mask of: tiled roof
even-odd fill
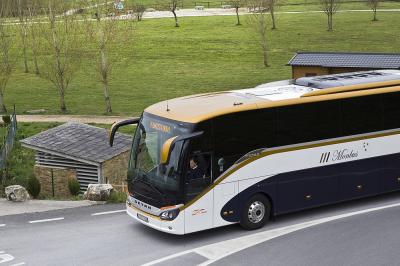
[[[96,127],[80,123],[70,122],[48,130],[31,137],[21,140],[20,142],[33,149],[37,148],[38,149],[45,150],[49,152],[54,152],[71,157],[85,160],[96,163],[101,163],[118,155],[129,150],[131,146],[132,138],[131,136],[119,133],[116,134],[113,147],[110,147],[108,143],[108,134],[106,129]]]
[[[360,68],[383,69],[400,69],[400,54],[378,53],[336,53],[314,52],[299,52],[289,61],[288,65],[295,66],[311,66],[334,67],[347,67]]]

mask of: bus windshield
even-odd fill
[[[180,190],[182,161],[184,141],[177,142],[171,152],[170,158],[168,164],[160,164],[160,152],[163,145],[169,138],[186,134],[190,132],[190,128],[184,124],[176,123],[150,115],[144,114],[137,128],[134,138],[130,162],[128,172],[128,180],[133,183],[138,182],[146,184],[151,190],[157,194],[162,195],[162,198],[171,194],[177,195]]]

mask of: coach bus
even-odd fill
[[[239,222],[245,229],[256,229],[262,227],[271,216],[398,190],[400,189],[400,71],[390,70],[378,70],[342,74],[308,77],[285,82],[268,84],[249,89],[202,94],[178,98],[158,103],[146,108],[140,118],[125,121],[112,125],[110,137],[110,145],[119,127],[129,124],[137,124],[133,140],[128,172],[128,185],[127,214],[147,226],[172,234],[185,234]]]

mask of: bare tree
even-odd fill
[[[66,92],[76,72],[81,54],[79,53],[82,45],[81,41],[79,24],[75,12],[66,12],[72,8],[66,5],[65,1],[53,0],[48,0],[48,7],[44,10],[48,23],[42,23],[43,37],[47,46],[44,50],[48,52],[43,57],[45,61],[40,74],[54,84],[59,94],[60,100],[60,108],[61,112],[66,112],[67,110],[65,99]]]
[[[110,101],[109,77],[111,72],[111,62],[109,58],[109,51],[111,43],[117,39],[115,35],[118,30],[117,25],[118,21],[115,15],[102,20],[101,18],[105,16],[102,11],[99,7],[99,3],[97,3],[96,22],[93,24],[89,22],[88,26],[94,26],[90,34],[97,45],[96,44],[99,57],[97,70],[100,75],[103,87],[103,91],[105,104],[105,113],[112,113],[111,99]],[[107,8],[104,10],[108,10],[107,5],[108,5],[107,0],[104,0],[104,6]]]
[[[24,69],[25,73],[28,73],[29,71],[28,65],[27,46],[28,30],[27,11],[25,3],[23,0],[17,0],[18,8],[18,13],[19,23],[18,23],[20,34],[22,49],[24,61]]]
[[[258,36],[259,42],[262,49],[264,66],[267,67],[269,66],[268,61],[268,40],[267,35],[268,29],[268,21],[269,17],[267,13],[268,11],[268,0],[252,0],[248,2],[249,6],[249,10],[253,10],[251,16],[249,16],[250,22],[253,26]]]
[[[27,6],[27,10],[28,32],[28,38],[33,57],[34,66],[35,70],[35,74],[38,75],[40,74],[38,59],[40,51],[41,44],[40,31],[40,25],[41,27],[40,21],[36,20],[38,15],[39,15],[40,6],[38,1],[36,0],[31,0]]]
[[[179,27],[179,25],[178,18],[176,12],[178,7],[179,1],[180,0],[171,0],[170,5],[170,9],[174,16],[175,22],[175,27]]]
[[[144,13],[146,9],[146,8],[143,4],[139,3],[135,3],[133,6],[133,14],[137,20],[138,21],[142,21],[142,18]]]
[[[279,0],[270,0],[266,1],[266,6],[268,9],[270,13],[271,17],[272,24],[272,28],[270,29],[276,29],[276,22],[275,11],[279,3]]]
[[[97,2],[96,18],[96,22],[86,21],[86,28],[96,49],[96,53],[95,57],[98,58],[96,66],[96,69],[99,74],[103,89],[105,105],[105,113],[112,113],[112,108],[110,94],[110,77],[112,73],[112,67],[117,57],[112,56],[112,51],[119,50],[123,50],[126,44],[133,41],[133,29],[134,21],[126,19],[120,21],[117,16],[107,17],[106,16],[105,10],[108,10],[107,6],[108,4],[107,0],[96,0],[99,1],[104,1],[103,5]],[[107,8],[98,8],[101,6],[105,7]]]
[[[0,1],[0,112],[7,112],[7,110],[4,101],[4,96],[7,85],[9,80],[12,73],[12,67],[10,55],[11,46],[13,42],[10,28],[10,24],[7,24],[7,20],[11,13],[11,7],[9,1]]]
[[[373,12],[373,17],[372,21],[378,21],[377,16],[377,11],[378,7],[380,4],[381,0],[367,0],[366,4],[370,7]]]
[[[333,15],[336,13],[340,6],[341,2],[341,0],[320,0],[321,7],[323,11],[327,16],[328,24],[328,31],[333,31]]]
[[[235,8],[236,15],[237,21],[236,25],[238,26],[241,25],[239,14],[239,8],[241,8],[243,4],[243,1],[245,0],[234,0],[230,1],[230,3],[233,8]]]

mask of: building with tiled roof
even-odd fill
[[[85,124],[70,122],[48,130],[31,137],[21,140],[22,146],[32,149],[36,152],[35,161],[35,174],[42,185],[42,192],[47,191],[50,195],[55,190],[62,190],[59,186],[65,186],[70,178],[76,178],[80,184],[82,191],[86,190],[88,185],[94,183],[110,183],[118,187],[123,186],[126,178],[128,159],[132,141],[132,137],[128,135],[117,133],[115,138],[113,148],[108,145],[108,134],[106,129],[96,127]],[[59,192],[62,194],[66,191]]]
[[[298,52],[287,64],[292,67],[292,76],[294,79],[302,77],[311,76],[333,74],[344,73],[349,72],[382,69],[400,69],[400,54],[388,53],[365,53],[343,52]]]

